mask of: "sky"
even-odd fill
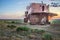
[[[41,1],[43,1],[45,3],[50,5],[52,3],[50,2],[55,2],[60,4],[60,0],[4,0],[0,0],[0,19],[18,19],[23,18],[24,14],[26,10],[26,8],[29,4],[30,6],[30,3],[41,3]],[[60,14],[59,15],[60,12],[60,7],[50,7],[50,12],[56,13],[59,14],[58,16],[60,19]]]

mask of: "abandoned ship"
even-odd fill
[[[52,18],[50,17],[57,16],[57,14],[49,12],[49,5],[42,3],[31,3],[30,6],[28,6],[26,7],[27,11],[25,11],[25,15],[24,22],[27,23],[28,23],[28,20],[30,24],[44,24],[49,23],[49,17]],[[44,21],[46,22],[42,23],[44,19]]]

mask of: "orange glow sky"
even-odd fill
[[[60,18],[60,7],[50,7],[50,12],[58,14],[58,16],[51,17],[54,18]]]

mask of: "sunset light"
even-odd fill
[[[0,0],[0,19],[18,19],[23,18],[26,10],[26,7],[30,4],[35,2],[36,3],[41,3],[42,0]],[[52,18],[60,18],[60,7],[51,7],[50,5],[49,10],[50,12],[58,14],[59,15]],[[50,0],[43,0],[44,3],[51,5],[51,2],[54,2]],[[57,2],[60,4],[60,2],[58,1],[54,1]],[[47,1],[48,1],[48,2],[47,3]]]
[[[52,19],[56,18],[60,18],[60,7],[50,7],[50,12],[56,13],[58,15],[51,18],[54,18]]]

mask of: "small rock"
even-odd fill
[[[37,37],[34,35],[29,35],[28,37],[31,39],[35,39]]]

